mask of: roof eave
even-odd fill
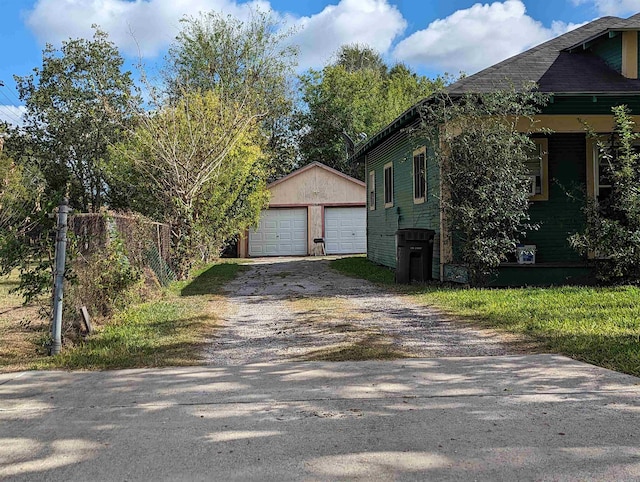
[[[353,155],[348,160],[354,160],[362,156],[385,140],[391,133],[405,126],[419,117],[419,109],[434,96],[433,95],[420,101],[412,106],[378,132],[365,143],[357,148]]]
[[[640,96],[640,91],[589,91],[587,92],[548,92],[547,94],[551,95],[554,97],[578,97],[591,96],[606,97],[629,96]]]
[[[605,36],[605,35],[611,38],[615,37],[618,33],[630,31],[638,31],[638,28],[630,27],[622,27],[618,28],[609,28],[582,41],[573,45],[562,50],[563,51],[571,53],[578,50],[586,50],[590,46],[597,40]]]
[[[317,161],[310,163],[267,185],[266,188],[270,189],[295,177],[305,172],[314,168],[319,168],[332,173],[348,181],[363,187],[366,186],[364,182],[358,179],[351,177],[344,173]]]

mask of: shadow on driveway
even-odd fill
[[[373,480],[637,480],[640,475],[639,379],[552,355],[527,356],[398,360],[393,362],[328,363],[291,363],[99,372],[32,372],[0,375],[0,478],[10,477],[14,480],[341,480],[358,478]]]

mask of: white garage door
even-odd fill
[[[327,207],[325,210],[325,245],[327,254],[343,254],[366,253],[366,207]]]
[[[294,208],[292,209],[271,209],[262,211],[258,228],[249,231],[249,256],[274,256],[307,255],[307,208]]]

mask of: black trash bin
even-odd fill
[[[411,228],[409,229],[401,229],[396,232],[397,255],[395,277],[396,283],[405,284],[409,284],[413,281],[423,282],[432,279],[432,270],[433,248],[435,230]]]

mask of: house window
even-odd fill
[[[548,200],[549,196],[548,189],[548,139],[532,139],[535,145],[530,154],[526,164],[527,169],[530,182],[530,200],[535,201],[544,200]]]
[[[389,163],[384,166],[384,196],[385,208],[393,206],[393,163]]]
[[[413,152],[413,192],[414,204],[424,203],[426,195],[426,149],[423,147]]]
[[[371,171],[369,174],[369,182],[368,186],[369,200],[369,209],[371,210],[375,210],[376,208],[375,189],[375,171]]]
[[[595,176],[595,191],[596,197],[598,201],[602,201],[609,197],[611,193],[612,187],[611,181],[609,177],[608,172],[606,161],[601,158],[598,154],[596,157]]]
[[[595,161],[594,166],[594,192],[597,200],[601,202],[607,199],[610,195],[612,191],[612,183],[607,161],[600,155],[597,144],[593,147],[595,151],[594,156]],[[640,153],[640,145],[634,145],[633,150],[636,154]],[[606,145],[608,149],[612,148],[610,143]]]

